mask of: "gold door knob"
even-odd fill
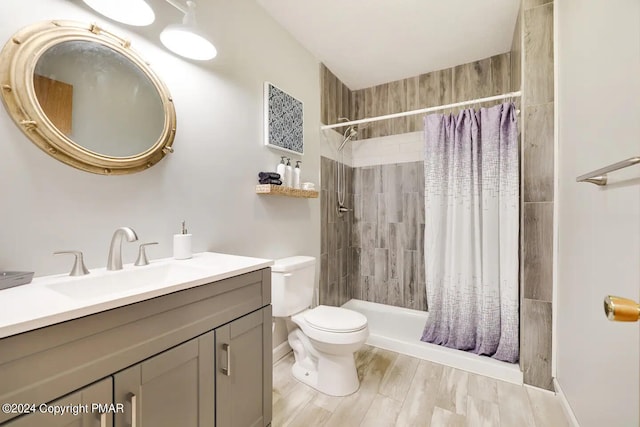
[[[632,300],[611,295],[604,298],[604,310],[607,317],[611,321],[634,322],[640,320],[640,305]]]

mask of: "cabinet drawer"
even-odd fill
[[[45,406],[37,407],[37,412],[19,417],[3,425],[3,427],[69,427],[73,426],[90,427],[113,427],[113,415],[115,411],[109,412],[112,401],[112,378],[110,377],[56,400]],[[57,410],[61,411],[64,409],[69,412],[54,415],[48,412]],[[100,403],[102,407],[92,406]]]

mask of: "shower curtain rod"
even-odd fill
[[[450,108],[454,108],[478,103],[518,97],[522,96],[520,91],[513,92],[489,97],[481,98],[455,103],[409,111],[385,115],[369,118],[360,119],[351,121],[321,126],[321,130],[325,130],[330,129],[384,120],[420,114],[428,113]]]

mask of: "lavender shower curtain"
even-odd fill
[[[437,114],[425,116],[425,263],[429,317],[422,336],[423,341],[490,356],[503,361],[517,362],[519,354],[518,286],[519,184],[519,165],[516,110],[512,102],[489,108],[462,111],[457,116]]]

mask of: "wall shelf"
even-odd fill
[[[307,190],[297,189],[286,187],[280,185],[264,184],[257,184],[255,190],[257,194],[268,195],[277,195],[300,198],[318,198],[319,194],[317,190]]]

